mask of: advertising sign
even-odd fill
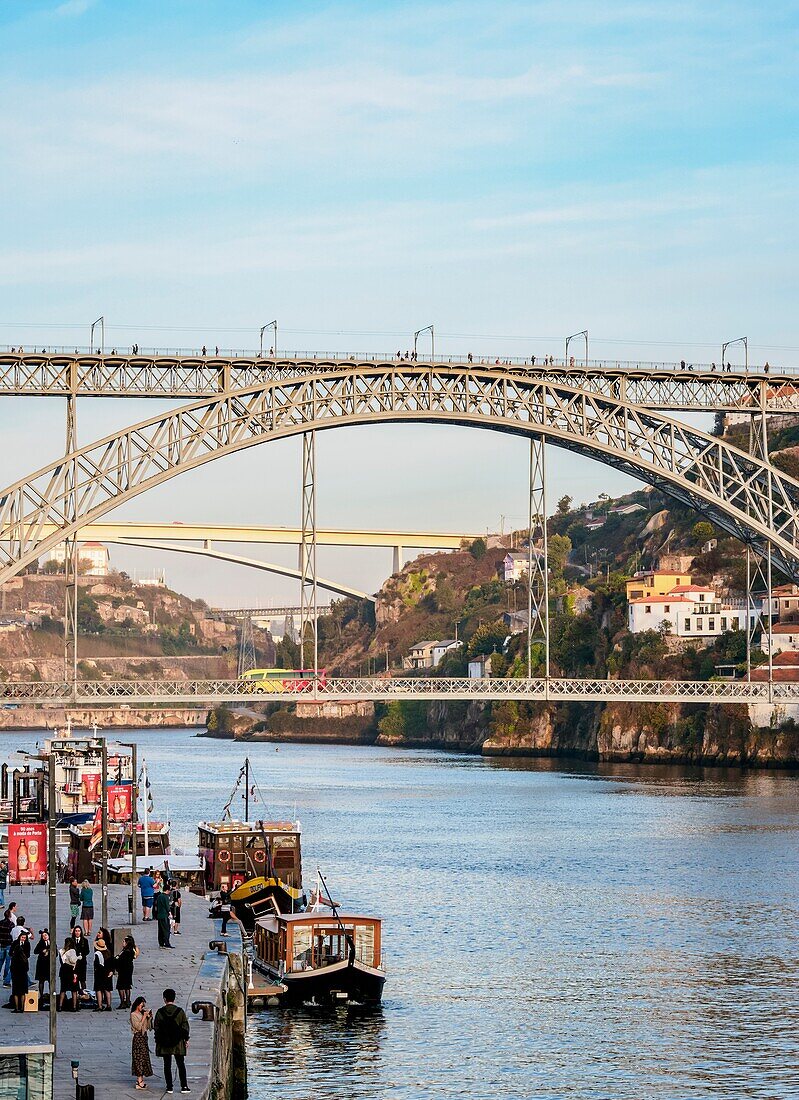
[[[132,815],[132,785],[114,784],[109,784],[107,790],[108,821],[119,822],[129,821]]]
[[[47,825],[43,822],[29,824],[8,824],[8,847],[9,881],[11,885],[43,884],[47,879]]]
[[[100,784],[101,776],[99,772],[83,772],[81,779],[83,802],[89,805],[95,805],[99,803],[100,799]]]

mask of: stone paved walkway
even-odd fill
[[[186,1062],[190,1088],[198,1097],[206,1087],[214,1025],[190,1014],[190,1002],[195,983],[202,984],[198,973],[210,939],[215,938],[220,923],[209,919],[206,899],[183,892],[182,935],[174,937],[175,951],[158,948],[156,923],[139,924],[131,929],[141,954],[135,965],[132,998],[143,994],[154,1012],[163,1003],[162,990],[170,985],[177,991],[177,1002],[186,1010],[192,1033]],[[111,1012],[64,1012],[58,1014],[58,1042],[54,1073],[54,1100],[73,1100],[74,1087],[69,1061],[80,1060],[80,1082],[95,1084],[96,1100],[143,1095],[134,1089],[135,1080],[130,1073],[131,1036],[127,1011],[117,1010],[118,998],[114,989]],[[0,1032],[3,1044],[48,1043],[48,1012],[14,1014],[10,1009],[0,1008]],[[6,902],[17,901],[17,911],[34,931],[34,947],[39,929],[47,926],[47,894],[45,888],[13,888],[6,891]],[[109,928],[128,926],[127,887],[109,886]],[[67,886],[59,886],[58,917],[58,941],[60,945],[70,930]],[[155,1055],[152,1032],[149,1037],[154,1076],[149,1081],[148,1095],[159,1097],[164,1094],[163,1067]],[[93,935],[100,923],[100,889],[95,887],[96,915]],[[91,989],[92,975],[90,962],[88,980]]]

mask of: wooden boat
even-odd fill
[[[99,847],[92,849],[93,824],[71,825],[67,831],[68,845],[66,856],[67,876],[96,881],[95,851],[99,852]],[[147,825],[147,843],[145,839],[143,822],[137,825],[136,836],[137,865],[140,871],[151,865],[149,861],[150,856],[170,857],[169,824],[150,820]],[[108,839],[108,855],[110,860],[118,860],[130,855],[132,842],[131,827],[128,823],[109,822],[107,831]]]
[[[285,988],[281,1001],[288,1005],[310,1004],[331,1005],[344,1003],[379,1004],[386,976],[382,966],[381,921],[374,917],[339,912],[335,909],[329,913],[317,911],[300,914],[275,913],[256,919],[253,940],[253,966],[272,982]]]

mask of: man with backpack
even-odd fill
[[[190,1093],[187,1081],[185,1059],[189,1043],[190,1029],[186,1015],[183,1009],[175,1005],[175,989],[168,988],[163,991],[164,1004],[157,1012],[154,1021],[154,1030],[157,1056],[163,1059],[165,1081],[167,1094],[173,1093],[172,1061],[173,1057],[177,1066],[181,1087],[181,1093]]]

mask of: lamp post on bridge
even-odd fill
[[[260,348],[259,357],[263,357],[263,339],[264,333],[268,328],[273,328],[274,334],[273,353],[277,356],[278,330],[278,323],[276,319],[261,327],[260,332]]]
[[[721,366],[722,372],[725,368],[725,359],[727,348],[736,344],[743,344],[745,352],[745,370],[748,374],[748,337],[744,337],[733,339],[722,344],[721,349]]]
[[[432,324],[414,332],[414,342],[413,344],[414,358],[416,358],[417,344],[419,336],[426,332],[429,332],[431,337],[431,361],[435,361],[435,345],[434,326]]]
[[[90,354],[93,353],[94,343],[94,333],[96,326],[100,325],[100,344],[99,351],[102,355],[104,348],[104,316],[100,316],[96,321],[92,323],[90,331]]]
[[[576,333],[566,338],[565,345],[565,352],[564,365],[568,366],[569,356],[569,347],[571,340],[576,339],[583,338],[585,343],[585,364],[587,369],[589,362],[589,330],[587,329]]]

